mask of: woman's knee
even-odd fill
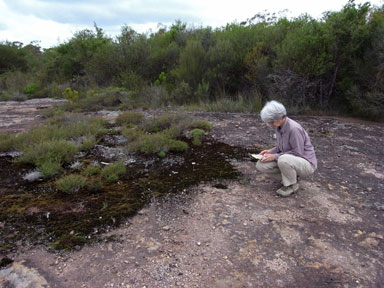
[[[282,155],[278,158],[277,163],[278,167],[286,167],[291,166],[291,161],[289,160],[291,160],[289,156],[287,158],[287,155]]]

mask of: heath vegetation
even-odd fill
[[[42,50],[36,41],[26,45],[19,42],[0,42],[0,100],[24,100],[30,98],[52,97],[68,99],[68,103],[60,107],[60,111],[95,111],[103,108],[125,110],[138,108],[180,106],[186,109],[202,109],[210,111],[258,112],[265,101],[272,98],[282,101],[291,111],[311,113],[340,113],[382,120],[384,105],[384,68],[383,64],[384,14],[384,5],[377,7],[369,3],[357,4],[351,0],[339,11],[325,12],[319,20],[305,14],[294,18],[288,18],[283,14],[258,14],[240,23],[231,23],[216,29],[209,27],[190,27],[181,21],[177,21],[169,27],[163,27],[156,32],[139,33],[127,26],[123,26],[119,35],[114,38],[107,36],[102,29],[95,24],[95,29],[75,32],[72,38],[58,46]]]

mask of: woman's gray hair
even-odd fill
[[[286,107],[285,109],[284,105],[279,102],[273,100],[271,101],[266,103],[262,110],[261,109],[260,115],[263,122],[268,123],[282,119],[282,118],[287,116]]]

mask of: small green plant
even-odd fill
[[[37,84],[35,83],[29,83],[24,89],[24,93],[28,95],[30,97],[34,95],[37,91]]]
[[[87,136],[83,141],[81,144],[80,149],[82,151],[87,151],[91,149],[95,146],[97,142],[95,137],[93,136]]]
[[[118,181],[120,175],[125,173],[126,172],[126,168],[123,162],[121,161],[117,162],[116,162],[109,165],[104,168],[101,173],[101,177],[107,181],[109,183],[114,183]]]
[[[100,178],[92,178],[91,181],[90,179],[86,185],[87,189],[91,192],[98,192],[102,191],[103,187],[103,186],[102,182]]]
[[[210,131],[212,129],[212,125],[208,122],[203,120],[199,120],[194,122],[189,126],[191,128],[195,128],[202,129],[206,131]]]
[[[78,91],[70,89],[69,87],[65,89],[63,93],[64,98],[68,100],[69,102],[73,104],[78,102]]]
[[[61,179],[60,179],[56,181],[56,186],[59,191],[69,194],[73,194],[79,192],[80,189],[84,187],[86,182],[86,178],[84,176],[73,174],[62,177]]]
[[[83,170],[82,174],[88,177],[91,176],[98,174],[100,172],[100,168],[96,166],[91,165],[87,167]]]
[[[201,146],[202,144],[202,137],[203,137],[205,133],[204,130],[195,128],[191,131],[192,139],[192,144],[195,146]]]
[[[132,124],[137,125],[143,122],[144,120],[144,116],[142,113],[138,112],[137,112],[128,111],[121,114],[116,117],[115,122],[118,125],[125,125]]]
[[[18,159],[19,162],[30,163],[40,167],[45,163],[56,163],[60,165],[70,162],[78,150],[76,145],[71,142],[63,140],[53,140],[34,144],[29,146],[23,151],[23,155]]]
[[[122,127],[121,132],[124,137],[130,142],[137,140],[140,136],[144,135],[144,131],[139,128],[135,127],[129,127],[131,128],[126,127]]]
[[[158,77],[158,78],[155,82],[156,85],[166,85],[167,81],[167,80],[165,72],[161,72]]]
[[[4,133],[0,133],[0,151],[8,151],[14,148],[14,142],[15,136],[8,134]]]
[[[185,152],[188,148],[188,144],[184,142],[179,140],[175,140],[171,139],[168,144],[168,147],[169,151],[176,152]]]
[[[160,158],[164,158],[166,155],[167,154],[163,151],[159,151],[161,152],[157,152],[159,153],[157,154]]]
[[[145,131],[150,133],[159,132],[170,128],[171,126],[176,125],[186,118],[185,117],[185,116],[180,114],[176,114],[170,115],[164,114],[157,117],[155,117],[150,120],[145,122],[142,126]]]
[[[51,177],[60,173],[62,169],[61,163],[55,162],[45,161],[47,162],[44,162],[40,165],[39,170],[41,172],[42,176],[46,178]]]

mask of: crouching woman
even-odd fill
[[[280,196],[287,197],[299,189],[298,176],[307,176],[313,174],[317,167],[317,161],[314,148],[306,131],[299,123],[287,117],[287,113],[284,105],[276,101],[269,101],[263,108],[260,113],[261,118],[263,122],[267,123],[275,128],[276,136],[276,146],[269,150],[265,150],[260,153],[263,157],[256,166],[259,171],[266,173],[281,174],[282,182],[283,186],[275,192]]]

